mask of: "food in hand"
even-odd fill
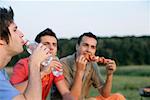
[[[84,53],[85,58],[89,61],[93,61],[98,62],[103,64],[107,64],[108,59],[106,59],[103,57],[96,56],[91,54],[92,53],[86,53],[88,52]]]

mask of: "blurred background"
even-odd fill
[[[78,36],[85,32],[91,32],[98,36],[98,42],[96,55],[101,56],[108,58],[114,59],[117,63],[117,70],[114,75],[113,86],[112,92],[119,92],[123,94],[129,100],[140,100],[139,89],[146,86],[150,86],[150,0],[88,0],[73,0],[69,1],[59,0],[54,1],[52,0],[24,0],[20,1],[14,0],[0,0],[0,6],[5,7],[11,6],[15,13],[15,21],[20,29],[22,30],[26,38],[33,40],[37,34],[48,27],[52,29],[56,34],[59,39],[58,43],[59,47],[58,56],[61,58],[68,55],[73,53],[75,50],[75,45],[77,41]],[[23,53],[14,57],[13,58],[8,65],[8,71],[11,75],[12,67],[19,59],[30,56],[25,50]],[[98,93],[95,88],[91,88],[89,95],[93,96],[98,95]],[[103,66],[99,69],[105,79],[105,69]]]

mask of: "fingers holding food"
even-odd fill
[[[103,57],[96,56],[88,52],[84,53],[84,55],[88,62],[92,61],[101,63],[102,64],[107,64],[108,60],[109,59],[106,59]]]

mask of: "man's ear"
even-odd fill
[[[7,43],[5,41],[0,39],[0,45],[3,45]]]
[[[80,45],[76,44],[76,52],[77,50],[79,46]]]

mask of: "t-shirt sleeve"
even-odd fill
[[[54,83],[58,83],[57,82],[64,79],[64,75],[61,75],[57,77],[55,75],[54,78]]]
[[[18,62],[16,62],[18,63],[14,66],[12,76],[11,74],[10,80],[11,84],[14,84],[12,85],[20,83],[28,79],[28,63],[27,59],[22,59]]]
[[[8,80],[0,80],[0,100],[12,100],[13,98],[14,97],[20,94],[18,90],[17,90],[12,86]]]
[[[100,69],[99,71],[97,63],[93,63],[93,66],[94,70],[92,75],[93,85],[95,88],[100,88],[104,85],[104,81],[100,73]]]
[[[0,100],[11,100],[16,96],[20,94],[20,92],[12,86],[7,78],[6,72],[1,70],[0,73]]]

